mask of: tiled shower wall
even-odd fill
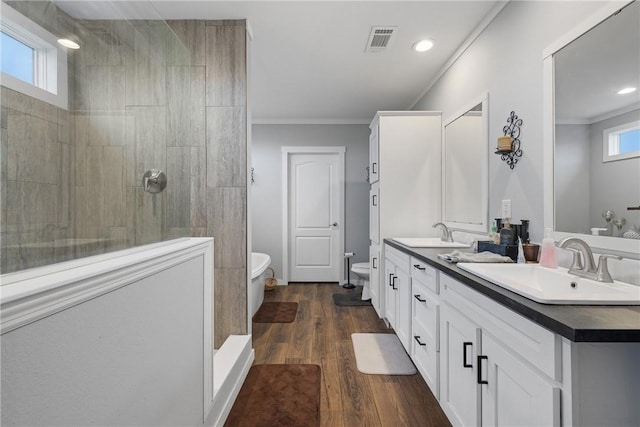
[[[25,102],[40,102],[3,88],[2,143],[3,214],[3,272],[184,236],[215,236],[215,319],[214,344],[217,349],[229,334],[247,333],[246,316],[246,164],[247,142],[245,21],[150,21],[74,21],[82,46],[70,59],[70,84],[72,88],[69,112],[45,105],[31,112],[30,108],[14,108]],[[142,186],[142,174],[152,168],[166,171],[168,182],[166,190],[157,194],[146,193]],[[50,254],[39,258],[22,242],[31,242]],[[15,253],[5,250],[10,244],[16,247]]]

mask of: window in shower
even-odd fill
[[[2,80],[2,85],[19,92],[57,106],[66,109],[68,100],[67,87],[67,51],[56,43],[57,37],[9,6],[3,3],[0,19],[0,69]]]

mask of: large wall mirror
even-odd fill
[[[545,227],[552,223],[558,237],[571,234],[579,234],[593,246],[600,249],[627,252],[640,256],[640,151],[640,30],[640,2],[634,1],[621,8],[620,3],[611,10],[602,9],[602,16],[581,32],[553,51],[545,60],[545,86],[546,96],[549,123],[545,126],[546,149],[553,162],[553,181],[545,185]]]
[[[442,154],[443,164],[442,180],[443,184],[442,217],[445,224],[449,227],[458,230],[477,232],[484,232],[488,230],[487,224],[488,176],[488,140],[487,109],[488,105],[487,94],[474,100],[450,119],[444,121]]]

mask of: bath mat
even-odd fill
[[[257,323],[290,323],[295,320],[298,306],[298,302],[264,302],[253,317],[253,321]]]
[[[264,365],[256,365],[251,368],[227,419],[225,426],[230,427],[314,427],[320,425],[320,397],[321,371],[320,366],[308,364],[268,364]]]
[[[362,300],[362,287],[357,287],[356,290],[351,291],[347,293],[341,293],[331,294],[335,305],[340,306],[371,306],[371,300]]]
[[[394,375],[412,375],[416,373],[415,367],[406,353],[396,334],[358,333],[351,334],[353,344],[357,367],[360,372],[367,374]]]

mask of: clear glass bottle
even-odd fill
[[[555,247],[555,243],[552,236],[552,228],[546,228],[542,242],[539,263],[542,266],[550,268],[557,268],[557,261]]]

